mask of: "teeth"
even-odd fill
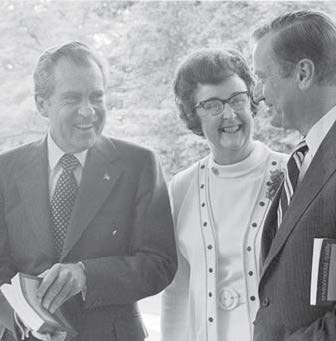
[[[239,130],[239,126],[237,125],[238,126],[225,127],[221,129],[224,133],[233,133]]]
[[[77,124],[77,127],[81,129],[87,129],[92,127],[92,124]]]

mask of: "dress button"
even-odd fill
[[[212,166],[212,170],[214,174],[218,176],[219,174],[219,172],[217,168],[213,167]]]
[[[205,228],[207,226],[207,222],[204,222],[203,225]]]
[[[265,308],[266,307],[270,304],[270,302],[269,298],[264,298],[263,302],[262,300],[262,304]]]
[[[213,271],[213,269],[211,268],[209,268],[209,272],[212,273]]]
[[[211,317],[209,317],[209,322],[213,322],[213,318]]]
[[[206,247],[210,250],[212,249],[212,245],[211,244]]]
[[[204,169],[205,167],[205,165],[201,165],[201,169]]]
[[[265,204],[262,200],[259,204],[260,206],[264,206]]]
[[[253,276],[253,271],[250,271],[248,272],[249,276]]]
[[[247,251],[251,251],[252,249],[249,245],[247,248]]]
[[[272,165],[277,165],[277,162],[276,161],[272,161]]]
[[[203,183],[200,187],[202,190],[204,188],[204,184]]]
[[[253,228],[257,227],[257,223],[252,223],[252,227],[255,227]]]
[[[255,301],[255,296],[251,296],[250,299],[251,301]]]

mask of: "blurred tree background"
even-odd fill
[[[158,152],[168,179],[178,171],[186,167],[208,152],[205,141],[189,132],[178,117],[171,88],[171,83],[176,66],[182,58],[196,48],[203,47],[237,46],[250,60],[249,36],[254,27],[264,20],[288,10],[308,8],[322,10],[332,15],[336,13],[336,2],[316,2],[261,1],[256,2],[234,1],[86,1],[18,0],[0,0],[0,74],[2,81],[0,87],[0,115],[1,121],[0,150],[40,137],[47,129],[47,122],[40,117],[36,111],[33,99],[32,72],[38,57],[45,48],[71,40],[80,40],[93,46],[106,57],[110,68],[110,80],[107,94],[108,118],[104,133],[144,144]],[[275,150],[288,151],[297,138],[294,133],[270,127],[268,115],[261,109],[255,121],[255,138],[263,141]]]

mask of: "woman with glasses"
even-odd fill
[[[190,130],[199,135],[205,137],[210,149],[210,154],[189,168],[176,175],[171,182],[171,195],[179,260],[177,273],[173,281],[163,294],[161,321],[163,341],[243,341],[252,340],[253,321],[259,304],[257,288],[259,273],[259,255],[262,226],[266,211],[275,192],[281,181],[286,163],[286,155],[271,151],[265,144],[252,139],[253,123],[256,107],[251,98],[254,83],[247,64],[239,52],[232,50],[218,50],[208,49],[198,51],[188,56],[178,67],[174,81],[174,91],[180,116]]]

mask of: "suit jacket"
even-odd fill
[[[336,150],[335,146],[336,136],[336,124],[334,124],[320,146],[305,175],[298,187],[280,226],[271,244],[272,235],[276,229],[276,212],[280,194],[279,190],[265,222],[262,240],[262,248],[263,268],[259,285],[260,308],[256,316],[254,334],[254,341],[285,341],[336,340],[336,318],[335,303],[330,303],[325,306],[310,306],[310,288],[313,246],[314,238],[336,238]]]
[[[177,265],[171,212],[165,183],[159,163],[153,153],[142,147],[119,140],[101,137],[88,153],[77,198],[75,203],[60,262],[65,263],[84,262],[87,278],[87,294],[84,302],[80,294],[73,297],[62,306],[65,315],[79,333],[75,340],[95,341],[102,340],[134,341],[143,340],[146,334],[136,304],[139,299],[156,294],[167,286],[173,278]],[[0,283],[7,282],[17,271],[37,275],[57,262],[50,227],[47,148],[45,139],[15,149],[0,155]],[[3,297],[0,297],[0,320],[9,330],[13,330],[13,316]],[[7,331],[5,337],[9,340],[11,336]]]

